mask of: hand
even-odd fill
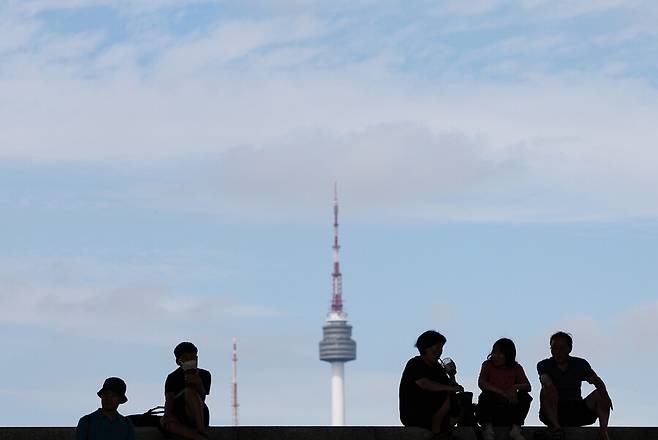
[[[518,403],[518,394],[516,390],[513,389],[507,392],[505,397],[509,400],[510,403],[514,404]]]
[[[458,384],[455,384],[455,392],[464,392],[464,387]]]
[[[193,372],[188,372],[184,375],[185,383],[188,385],[200,385],[201,383],[201,379],[199,373],[198,375],[198,370],[196,370],[192,373]]]

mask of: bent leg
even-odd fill
[[[540,419],[549,426],[548,427],[554,430],[561,429],[558,416],[558,396],[557,392],[554,388],[542,387],[540,394]]]
[[[431,431],[434,433],[440,433],[444,424],[444,421],[449,412],[451,408],[450,399],[446,397],[442,404],[432,417],[431,424]]]
[[[478,402],[476,410],[478,422],[482,425],[489,423],[493,423],[493,410],[494,404],[493,393],[489,391],[483,391],[478,398]]]
[[[600,431],[600,438],[604,440],[608,440],[608,434],[607,430],[610,413],[610,407],[604,400],[599,390],[595,390],[585,398],[585,403],[590,410],[596,415],[599,421]]]
[[[526,392],[519,392],[517,395],[517,403],[513,407],[513,415],[512,424],[515,424],[519,426],[523,426],[531,405],[532,397]]]
[[[186,388],[185,393],[185,410],[189,419],[194,422],[196,429],[199,433],[206,433],[206,428],[204,418],[204,405],[203,401],[197,392],[190,388]]]

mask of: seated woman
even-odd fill
[[[434,438],[450,438],[450,431],[457,421],[459,414],[459,408],[455,394],[464,390],[455,380],[456,370],[452,370],[449,375],[439,361],[445,342],[446,338],[438,332],[430,330],[425,332],[419,336],[415,345],[420,354],[408,361],[401,378],[399,389],[399,400],[400,420],[404,426],[414,426],[431,430],[434,434]]]
[[[484,428],[483,435],[484,440],[494,440],[495,436],[493,426],[511,426],[509,437],[513,440],[525,440],[520,429],[524,422],[529,410],[532,398],[529,394],[531,387],[522,367],[516,360],[516,349],[512,340],[503,338],[496,341],[487,360],[483,362],[478,382],[479,386],[482,391],[478,401],[478,418]]]

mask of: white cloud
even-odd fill
[[[181,76],[192,75],[209,68],[213,70],[218,67],[246,56],[258,50],[321,36],[328,31],[324,25],[310,16],[300,16],[283,19],[272,19],[260,21],[248,20],[242,21],[238,20],[221,23],[207,35],[197,36],[175,44],[158,60],[156,68],[166,77],[180,78]]]
[[[522,7],[537,16],[552,20],[563,19],[568,19],[587,14],[617,10],[624,10],[629,11],[646,8],[652,5],[652,1],[642,0],[603,0],[595,2],[561,0],[557,1],[541,0],[520,0],[519,3]]]
[[[104,6],[116,9],[128,14],[138,14],[151,13],[160,9],[175,7],[182,7],[197,4],[212,4],[213,0],[10,0],[8,3],[10,9],[30,15],[35,15],[49,11],[59,11],[72,10]]]
[[[488,13],[501,6],[504,2],[501,0],[474,0],[466,2],[457,0],[448,0],[440,3],[435,11],[440,14],[473,15],[478,15]]]
[[[343,136],[315,132],[299,133],[283,139],[276,146],[261,149],[237,148],[226,153],[219,161],[217,187],[235,212],[256,211],[261,214],[274,211],[283,203],[287,210],[286,217],[295,206],[299,207],[297,214],[304,214],[318,199],[317,194],[324,193],[335,178],[345,190],[347,202],[370,209],[401,211],[401,205],[414,206],[420,201],[434,200],[471,194],[492,181],[495,175],[508,171],[506,164],[487,160],[486,154],[478,144],[462,135],[448,133],[437,137],[427,130],[412,124],[391,124],[372,127],[361,132]]]
[[[282,312],[264,306],[245,304],[238,300],[236,294],[217,293],[211,296],[196,295],[192,292],[173,292],[164,285],[150,281],[136,282],[96,282],[86,281],[91,274],[107,271],[120,278],[120,270],[116,267],[99,269],[88,263],[78,266],[67,261],[52,260],[45,265],[37,260],[31,262],[31,267],[5,267],[0,275],[0,301],[3,305],[0,315],[0,323],[35,326],[68,332],[72,334],[84,334],[97,340],[144,342],[156,344],[175,339],[182,331],[200,335],[199,326],[218,329],[227,327],[236,320],[275,318]]]
[[[432,81],[394,71],[400,60],[393,49],[354,59],[320,37],[335,34],[334,21],[314,15],[292,15],[264,20],[239,19],[220,23],[206,31],[175,40],[163,33],[150,33],[145,43],[131,39],[86,58],[104,38],[103,32],[61,37],[48,35],[49,50],[8,57],[0,77],[0,92],[7,102],[0,109],[0,156],[8,158],[158,165],[177,161],[182,157],[215,158],[222,175],[185,176],[179,197],[165,197],[167,184],[155,182],[113,197],[181,209],[223,206],[233,215],[259,217],[312,211],[308,201],[335,179],[342,181],[362,211],[380,214],[386,205],[413,218],[448,219],[605,219],[654,217],[658,214],[650,202],[658,187],[654,170],[658,157],[653,147],[654,121],[658,115],[655,88],[646,83],[624,79],[619,68],[609,67],[602,76],[580,73],[547,76],[525,73],[524,80],[516,84],[485,79],[456,79],[457,71]],[[546,35],[528,39],[518,35],[491,45],[496,53],[488,71],[522,72],[525,64],[511,61],[519,55],[570,49],[572,40]],[[312,61],[341,55],[343,62],[333,66]],[[476,50],[457,59],[455,64],[481,59]],[[70,61],[62,65],[51,63],[53,52]],[[145,66],[138,60],[149,52],[156,61]],[[198,180],[216,185],[211,190],[195,185]],[[32,7],[49,8],[53,3],[35,2]],[[406,30],[397,32],[397,38],[408,38]],[[297,54],[308,61],[302,66]]]
[[[268,200],[263,210],[271,213],[272,205],[291,210],[337,178],[355,195],[355,202],[364,207],[381,207],[385,198],[393,208],[403,203],[416,216],[442,218],[596,219],[655,216],[655,209],[645,201],[654,196],[656,154],[652,146],[654,120],[658,111],[650,97],[657,93],[643,84],[602,79],[585,83],[583,78],[539,79],[525,85],[455,86],[451,91],[430,91],[421,95],[390,85],[364,85],[359,78],[348,79],[337,74],[331,79],[304,75],[284,81],[278,74],[266,79],[250,75],[215,75],[216,85],[205,75],[195,84],[165,82],[146,85],[135,79],[106,80],[103,86],[54,76],[50,80],[26,77],[0,85],[11,103],[1,111],[3,124],[2,156],[8,157],[35,157],[59,159],[163,164],[182,156],[217,157],[220,176],[207,175],[203,183],[215,183],[213,191],[192,185],[198,177],[191,178],[184,199],[223,201],[253,214],[252,206]],[[168,205],[156,189],[154,204]],[[446,207],[436,200],[451,198]]]

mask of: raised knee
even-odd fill
[[[553,400],[557,399],[558,395],[557,394],[557,390],[553,387],[543,387],[541,390],[540,394],[540,398],[545,399]]]
[[[192,402],[197,403],[201,401],[201,397],[197,391],[188,387],[189,388],[186,388],[184,392],[185,398],[187,402]]]

